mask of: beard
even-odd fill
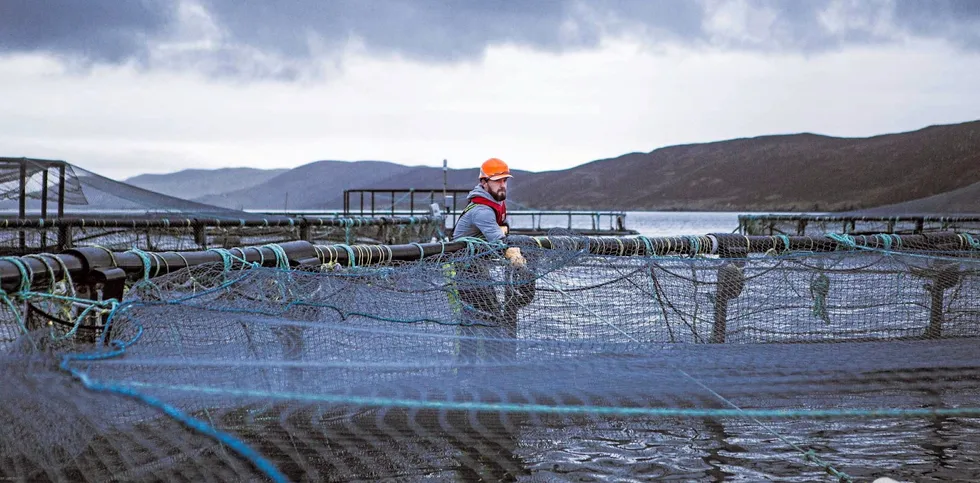
[[[507,195],[505,187],[500,189],[495,191],[489,191],[491,195],[496,201],[501,202],[506,200],[506,195]]]

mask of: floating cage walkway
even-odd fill
[[[356,245],[321,245],[299,240],[274,244],[183,252],[170,251],[156,252],[140,250],[113,251],[103,247],[80,247],[57,254],[50,253],[0,258],[0,288],[7,291],[47,284],[68,274],[76,281],[89,280],[94,274],[107,269],[118,270],[129,279],[154,277],[185,268],[228,261],[229,255],[233,255],[232,268],[258,263],[262,266],[275,267],[287,259],[289,267],[314,267],[326,264],[357,267],[395,262],[417,261],[434,255],[447,255],[470,248],[472,241],[414,243],[395,245],[372,244]],[[772,236],[721,234],[661,237],[508,236],[507,241],[515,246],[582,251],[597,255],[656,257],[713,255],[725,258],[743,258],[753,254],[776,254],[793,252],[814,253],[867,250],[886,250],[943,253],[980,254],[980,235],[966,233],[938,232],[915,235],[880,234],[876,235]]]
[[[0,218],[0,254],[13,255],[51,251],[60,252],[73,247],[97,245],[116,250],[137,248],[148,251],[179,250],[197,250],[218,247],[228,248],[300,240],[312,242],[337,242],[349,244],[363,242],[386,244],[425,241],[442,238],[444,218],[437,216],[369,217],[259,216],[243,219],[212,217],[188,217],[163,214],[148,214],[140,216],[94,215],[86,217],[44,218],[39,217],[17,218]]]
[[[925,215],[875,216],[836,214],[798,214],[790,215],[767,214],[763,215],[739,215],[738,233],[749,235],[811,235],[829,233],[860,234],[915,234],[940,231],[953,231],[976,232],[980,231],[980,215],[938,216]]]

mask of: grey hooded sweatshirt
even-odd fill
[[[476,205],[458,219],[451,238],[456,239],[463,237],[477,237],[484,238],[488,241],[493,242],[504,238],[503,230],[497,225],[496,215],[492,207],[482,205]],[[468,201],[478,197],[486,198],[491,201],[497,202],[489,192],[478,185],[467,196]]]

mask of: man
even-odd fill
[[[503,332],[499,335],[508,338],[515,338],[517,334],[517,310],[529,304],[534,295],[533,275],[525,268],[526,261],[517,247],[510,247],[505,250],[505,256],[510,262],[508,278],[516,281],[506,285],[504,294],[505,302],[501,304],[494,290],[495,283],[491,280],[487,259],[459,263],[457,270],[457,284],[459,297],[464,306],[465,323],[494,326]],[[480,238],[492,242],[503,241],[509,230],[506,208],[507,186],[508,180],[513,177],[506,162],[496,158],[490,158],[481,165],[478,185],[468,194],[469,203],[460,216],[453,231],[453,239],[468,237]],[[495,352],[499,354],[481,354],[485,356],[494,357],[512,352],[513,347],[484,350],[483,344],[463,343],[461,350],[463,356],[469,358],[479,357],[478,352]]]
[[[482,164],[479,177],[479,184],[466,196],[470,203],[463,211],[454,229],[453,239],[464,237],[479,237],[491,242],[502,240],[506,235],[509,228],[506,211],[507,183],[512,176],[506,163],[496,158],[490,158]]]

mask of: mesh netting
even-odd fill
[[[980,478],[978,341],[980,337],[977,251],[856,250],[827,253],[774,253],[739,259],[594,255],[587,249],[523,247],[524,265],[505,262],[497,248],[471,245],[469,251],[364,267],[329,264],[301,269],[247,267],[230,263],[193,267],[131,285],[124,301],[85,306],[59,285],[48,295],[25,292],[7,299],[0,325],[0,477],[31,480],[349,481],[382,479],[441,480],[725,479],[811,481],[827,477],[862,480],[885,475],[919,481]]]
[[[147,190],[113,180],[76,166],[64,162],[15,158],[0,158],[0,210],[17,212],[22,187],[21,178],[23,163],[24,179],[23,187],[27,212],[36,214],[40,212],[43,198],[47,200],[48,215],[55,215],[60,194],[60,170],[64,168],[64,216],[91,215],[95,213],[180,213],[234,219],[240,218],[244,212],[181,199]]]

